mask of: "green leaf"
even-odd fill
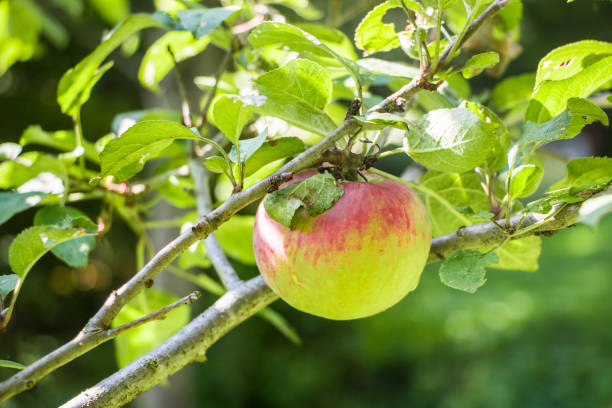
[[[399,62],[389,61],[370,57],[361,59],[356,62],[360,66],[375,74],[396,78],[405,79],[411,79],[415,77],[419,74],[419,69],[411,65]]]
[[[482,188],[477,174],[473,172],[465,173],[442,173],[434,171],[428,171],[421,179],[420,184],[414,187],[422,198],[430,216],[433,236],[440,236],[455,231],[459,228],[477,222],[482,222],[482,218],[464,213],[457,208],[469,206],[476,215],[481,211],[489,212],[489,198]]]
[[[253,249],[252,232],[255,220],[254,216],[246,216],[236,215],[222,225],[214,232],[222,248],[227,255],[247,265],[256,265]]]
[[[147,50],[143,58],[139,69],[138,76],[139,81],[144,87],[155,91],[159,89],[158,83],[174,68],[174,61],[168,49],[170,47],[177,62],[183,61],[200,53],[206,48],[210,41],[210,37],[203,37],[199,39],[195,39],[190,31],[172,31],[166,33],[152,44]]]
[[[289,24],[277,22],[262,22],[254,28],[247,40],[256,48],[277,47],[281,47],[285,50],[331,58],[335,58],[334,54],[330,52],[332,50],[325,47],[322,41],[311,34],[295,26]]]
[[[0,144],[0,160],[13,160],[18,157],[21,152],[22,148],[19,144],[8,142]]]
[[[49,147],[60,151],[69,152],[73,152],[77,148],[75,135],[73,131],[68,131],[64,130],[49,132],[44,130],[38,125],[30,125],[23,133],[19,141],[22,146],[31,145],[39,145]],[[94,163],[99,163],[98,153],[93,144],[86,141],[83,142],[83,154],[85,158]]]
[[[298,333],[295,328],[291,326],[289,322],[279,313],[272,309],[268,307],[263,309],[258,312],[259,316],[265,320],[280,332],[290,341],[295,345],[301,345],[302,341]]]
[[[240,154],[240,162],[244,162],[250,157],[262,146],[266,139],[268,134],[267,127],[259,135],[253,138],[244,140],[240,140],[238,143]],[[238,161],[237,155],[236,146],[232,146],[229,155],[230,160],[235,163]]]
[[[431,169],[447,172],[465,172],[473,169],[483,164],[490,156],[499,142],[497,137],[489,132],[489,127],[470,109],[462,107],[447,109],[440,109],[429,112],[423,116],[406,132],[404,140],[404,149],[414,160]]]
[[[212,119],[217,128],[222,132],[225,137],[235,145],[238,143],[243,128],[249,121],[255,107],[247,103],[237,95],[220,95],[215,100],[211,108],[211,113]]]
[[[533,272],[538,270],[538,261],[541,251],[541,238],[537,236],[531,236],[523,238],[508,241],[495,251],[499,257],[500,260],[490,265],[492,268],[508,270],[519,270]]]
[[[398,0],[389,0],[380,4],[373,9],[365,16],[356,29],[355,34],[355,44],[359,49],[364,50],[364,57],[376,52],[385,51],[389,51],[400,46],[400,42],[393,23],[385,24],[382,20],[388,10],[402,6]]]
[[[355,80],[363,85],[373,82],[374,77],[365,69],[357,65],[353,62],[356,58],[351,42],[341,31],[314,24],[305,24],[303,29],[285,23],[265,22],[258,25],[248,38],[251,44],[258,48],[269,47],[282,47],[282,51],[292,51],[301,53],[302,57],[307,58],[326,66],[343,66]]]
[[[178,264],[180,268],[185,270],[191,268],[197,267],[205,269],[211,267],[211,263],[206,256],[206,250],[203,242],[199,241],[196,246],[195,244],[180,255],[178,259]]]
[[[280,118],[298,127],[320,134],[324,135],[334,130],[336,126],[330,117],[325,113],[324,108],[329,104],[332,94],[332,82],[326,70],[318,64],[304,59],[296,59],[279,68],[262,75],[254,80],[260,93],[266,96],[267,100],[265,104],[257,108],[258,113]]]
[[[223,174],[228,172],[228,165],[223,157],[219,156],[214,156],[208,158],[204,163],[205,167],[212,172],[219,173]]]
[[[461,213],[467,216],[472,217],[479,218],[483,220],[491,220],[494,218],[494,214],[488,211],[481,210],[479,211],[475,211],[472,207],[468,205],[469,206],[461,206],[463,207],[454,206],[455,209]]]
[[[61,194],[65,192],[64,181],[54,174],[50,172],[41,172],[33,178],[19,186],[17,190],[18,193],[29,193],[31,192],[53,194]]]
[[[233,14],[241,8],[234,6],[230,6],[228,7],[224,7],[204,9],[178,10],[178,15],[181,26],[176,29],[191,31],[195,39],[199,39],[209,34]]]
[[[579,218],[581,222],[594,228],[606,214],[612,213],[612,194],[608,193],[592,197],[583,204],[582,205],[579,212]]]
[[[43,172],[48,173],[52,173],[61,178],[65,178],[67,170],[65,165],[61,160],[54,156],[34,151],[24,153],[15,160],[8,160],[0,163],[0,188],[8,189],[21,186],[28,181],[36,177]],[[35,192],[40,190],[31,190]]]
[[[4,275],[0,276],[0,304],[2,303],[8,294],[12,292],[15,288],[19,280],[19,276],[15,274],[11,274],[9,275]]]
[[[588,157],[575,159],[567,163],[566,168],[566,177],[549,187],[549,191],[553,191],[575,187],[581,187],[587,185],[591,185],[600,184],[604,185],[612,181],[612,158],[604,157]]]
[[[538,166],[531,164],[526,164],[513,169],[509,188],[512,199],[527,197],[534,193],[537,189],[543,176],[543,170]],[[504,180],[503,176],[499,179]]]
[[[0,77],[15,63],[19,61],[27,61],[33,57],[38,47],[39,37],[41,30],[41,23],[37,17],[32,11],[32,7],[28,4],[22,1],[1,1],[0,6],[0,44]]]
[[[18,369],[23,369],[26,367],[25,366],[19,363],[7,360],[0,360],[0,367],[4,367]]]
[[[456,250],[441,265],[439,271],[439,275],[442,282],[449,287],[471,293],[475,293],[486,281],[485,275],[487,266],[493,263],[498,262],[499,258],[497,254],[492,252],[486,254],[473,250]]]
[[[128,0],[89,0],[89,3],[103,19],[107,22],[111,24],[116,24],[129,15],[130,11],[130,6]]]
[[[183,306],[170,311],[167,319],[155,320],[129,330],[118,335],[115,340],[116,356],[119,367],[123,367],[142,355],[154,349],[189,322],[190,312],[189,308]],[[153,288],[142,292],[125,306],[113,320],[112,327],[116,328],[157,311],[178,300],[178,298],[160,289]]]
[[[31,227],[21,232],[12,242],[9,248],[9,264],[14,273],[20,276],[22,280],[24,279],[37,260],[50,250],[62,243],[67,241],[85,236],[91,236],[96,235],[96,230],[88,225],[77,228],[61,228],[54,226],[44,225]]]
[[[305,150],[305,146],[303,141],[296,137],[283,137],[265,143],[245,162],[245,178],[253,174],[264,166],[277,160],[298,154]]]
[[[170,177],[168,181],[157,186],[156,187],[161,196],[170,204],[178,208],[192,208],[196,206],[196,202],[193,193],[193,185],[190,179],[182,177]]]
[[[296,216],[298,211],[303,208],[305,214],[300,214],[299,217],[305,216],[314,217],[321,214],[331,208],[342,196],[344,192],[342,188],[337,185],[333,176],[326,173],[316,175],[297,183],[292,184],[282,189],[276,191],[266,197],[263,202],[265,210],[271,218],[285,226],[294,229],[298,220]]]
[[[190,139],[199,140],[198,136],[192,131],[184,126],[170,121],[144,121],[134,125],[119,137],[111,140],[105,145],[104,150],[100,153],[101,167],[101,178],[112,174],[120,181],[127,180],[142,169],[146,161],[154,157],[167,147],[176,139]]]
[[[357,57],[356,53],[353,47],[352,41],[341,31],[339,29],[331,28],[321,24],[307,23],[303,23],[296,26],[300,29],[310,34],[322,42],[334,52],[335,54],[351,61],[355,61]]]
[[[545,197],[538,199],[528,203],[525,207],[526,211],[536,213],[545,214],[551,211],[552,207],[552,201],[555,200],[551,197]]]
[[[526,114],[526,120],[538,123],[546,121],[562,112],[569,99],[574,97],[585,98],[612,80],[612,43],[589,40],[585,40],[560,47],[552,51],[540,61],[536,77],[536,83],[531,102]]]
[[[497,84],[493,89],[491,96],[491,102],[498,110],[505,111],[518,108],[522,108],[526,109],[528,104],[534,87],[536,74],[531,73],[520,75],[506,78]]]
[[[84,222],[89,224],[89,229],[95,229],[96,225],[82,212],[78,209],[66,206],[49,206],[39,209],[34,218],[34,225],[37,226],[49,225],[64,228],[82,227]],[[51,251],[56,256],[70,266],[77,268],[85,268],[88,263],[89,252],[95,247],[95,236],[85,236],[84,237],[73,239],[55,246]]]
[[[111,125],[111,130],[115,135],[120,136],[128,129],[135,124],[139,122],[155,120],[163,120],[181,123],[181,115],[176,111],[167,109],[151,108],[153,109],[148,109],[124,112],[116,115],[113,119]]]
[[[538,67],[535,86],[547,80],[552,81],[564,80],[582,72],[587,67],[598,58],[593,56],[601,55],[612,54],[612,43],[592,40],[584,40],[564,45],[553,50],[540,60]]]
[[[97,80],[102,75],[104,70],[110,68],[108,64],[102,68],[98,68],[105,58],[125,40],[133,34],[143,29],[150,27],[164,27],[154,16],[141,14],[136,14],[129,17],[116,27],[97,48],[74,67],[68,70],[61,78],[58,86],[57,99],[63,113],[70,115],[74,115],[89,96],[91,89]]]
[[[22,193],[16,192],[0,192],[0,206],[2,210],[0,213],[0,225],[7,221],[14,215],[37,205],[47,194],[43,193],[35,192]]]
[[[478,116],[489,135],[492,141],[490,153],[486,163],[489,170],[498,171],[505,167],[507,163],[508,150],[511,144],[510,133],[503,122],[492,110],[485,106],[474,102],[465,101],[459,106],[468,108]]]
[[[437,9],[439,0],[422,0],[423,6],[426,7],[431,7],[435,9]],[[442,0],[440,3],[442,7],[442,10],[446,9],[452,6],[457,0]],[[415,3],[417,2],[405,1],[407,3]],[[411,7],[411,9],[415,9],[416,10],[415,8]]]
[[[536,123],[529,121],[525,123],[523,135],[519,142],[523,145],[530,142],[535,142],[541,144],[557,140],[572,138],[579,134],[584,126],[598,120],[607,126],[609,122],[607,116],[603,110],[588,100],[580,98],[570,98],[567,103],[567,108],[561,113],[548,121],[544,123]]]
[[[368,129],[383,129],[386,127],[394,127],[403,130],[409,130],[409,127],[412,123],[406,118],[400,115],[396,114],[380,112],[372,112],[367,114],[364,116],[353,116],[353,119],[362,126]]]
[[[309,20],[317,20],[324,16],[322,12],[310,4],[309,0],[265,0],[260,3],[265,4],[278,4],[289,8],[302,18]]]
[[[466,63],[462,71],[464,77],[467,79],[474,77],[480,74],[485,69],[491,68],[499,63],[499,54],[492,51],[478,54],[471,57]]]

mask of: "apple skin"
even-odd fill
[[[308,218],[293,231],[270,218],[262,204],[258,207],[253,234],[254,252],[258,267],[264,279],[276,294],[296,309],[329,319],[342,320],[361,318],[381,312],[395,304],[416,287],[428,257],[431,243],[431,226],[427,212],[420,198],[408,187],[398,182],[367,174],[369,182],[342,182],[344,194],[332,207],[319,216]],[[309,177],[314,173],[298,176],[295,181]]]

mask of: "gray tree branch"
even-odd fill
[[[91,407],[110,408],[118,407],[128,402],[140,393],[157,384],[185,365],[200,358],[209,347],[231,329],[276,299],[276,295],[267,287],[260,275],[248,281],[224,295],[209,309],[157,349],[150,352],[65,404],[63,408]],[[497,226],[489,222],[459,228],[456,232],[442,236],[433,239],[428,263],[436,262],[444,259],[454,251],[460,249],[476,249],[500,243],[506,236]],[[511,229],[527,231],[520,238],[536,234],[545,234],[569,227],[578,221],[580,207],[583,203],[556,206],[547,214],[531,214],[512,217],[509,225]],[[212,319],[208,317],[217,312],[220,305],[228,305],[224,309],[224,318]],[[612,186],[608,186],[601,194],[612,194]],[[241,295],[247,298],[240,299]]]
[[[230,330],[275,300],[276,296],[269,288],[261,277],[256,277],[229,291],[221,297],[209,308],[193,320],[186,326],[156,349],[145,355],[63,405],[62,408],[81,407],[119,407],[129,402],[136,396],[158,384],[166,378],[189,363],[195,361],[204,361],[207,349]]]
[[[223,251],[214,233],[210,233],[204,240],[208,258],[212,264],[223,284],[227,289],[231,289],[242,283]],[[189,158],[189,170],[194,182],[198,214],[202,217],[209,213],[212,209],[211,200],[211,195],[209,185],[209,177],[208,172],[201,163],[202,158],[197,157]]]

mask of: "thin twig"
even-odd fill
[[[508,4],[509,0],[496,0],[468,26],[464,33],[445,50],[440,57],[440,63],[437,68],[438,70],[447,65],[456,50],[460,48],[482,25],[488,18],[494,15]]]
[[[165,319],[166,315],[172,310],[184,305],[188,305],[193,303],[201,297],[201,293],[198,291],[194,291],[188,295],[161,309],[148,315],[128,323],[106,331],[106,335],[110,338],[115,337],[120,334],[135,327],[137,327],[154,320],[160,320]]]
[[[181,108],[183,121],[184,125],[190,128],[192,127],[191,110],[189,105],[187,93],[184,84],[184,78],[180,67],[180,63],[176,60],[175,55],[170,45],[168,45],[167,50],[171,57],[173,61],[174,65],[174,70],[176,78],[178,88],[181,99]]]
[[[230,61],[234,51],[234,49],[232,45],[229,50],[225,54],[221,62],[215,75],[215,79],[213,87],[209,94],[208,94],[206,102],[202,111],[200,117],[197,122],[198,129],[202,130],[206,126],[207,120],[207,115],[217,90],[220,79],[222,75],[227,69]]]
[[[231,289],[242,283],[225,254],[213,232],[204,239],[207,255],[224,285],[227,289]],[[209,178],[207,170],[203,166],[200,158],[194,157],[188,161],[190,172],[194,182],[197,207],[199,215],[204,218],[212,209],[209,185]]]

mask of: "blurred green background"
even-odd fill
[[[455,291],[439,283],[436,264],[428,267],[417,290],[392,309],[371,318],[348,322],[329,321],[300,313],[279,301],[272,306],[290,321],[304,342],[296,347],[260,319],[254,317],[225,337],[209,351],[206,364],[193,364],[164,386],[151,391],[129,406],[138,407],[176,406],[181,407],[398,407],[402,406],[437,407],[612,407],[612,323],[612,217],[607,216],[596,231],[580,225],[544,239],[539,272],[532,273],[489,270],[487,284],[473,295]],[[109,234],[98,244],[88,269],[73,271],[48,255],[35,268],[21,294],[14,319],[8,330],[0,335],[0,358],[29,363],[73,337],[111,291],[135,272],[134,241],[128,228],[117,222]],[[0,78],[0,117],[2,121],[1,141],[15,141],[29,124],[40,124],[46,129],[71,128],[70,118],[61,114],[55,100],[55,91],[60,74],[83,58],[95,45],[109,24],[92,6],[96,1],[83,2],[80,13],[68,14],[66,6],[80,1],[55,0],[36,2],[66,25],[70,40],[64,48],[47,44],[38,58],[18,64]],[[612,41],[612,2],[577,0],[569,5],[559,0],[525,0],[520,56],[510,64],[506,75],[534,72],[540,58],[557,45],[588,38]],[[140,88],[135,79],[140,57],[126,58],[116,54],[117,68],[108,73],[94,89],[93,98],[83,109],[85,136],[93,140],[107,133],[115,114],[156,104],[178,107],[175,92],[156,96]],[[10,400],[2,406],[23,408],[57,406],[116,370],[113,344],[108,342],[44,379],[36,388]],[[612,131],[597,125],[588,127],[577,145],[569,145],[569,151],[612,156]],[[0,273],[8,273],[7,248],[15,234],[31,224],[33,212],[22,213],[0,229]],[[189,62],[192,70],[200,64],[215,64],[221,53],[211,49],[209,57]],[[472,83],[476,90],[486,91],[496,81],[482,76]],[[152,11],[152,0],[132,1],[131,10]],[[192,307],[195,315],[215,299],[207,294]],[[254,268],[235,263],[244,278],[257,274]],[[95,204],[84,204],[80,208],[93,216],[100,211]],[[362,16],[358,17],[341,27],[349,35]],[[10,376],[15,371],[0,367],[0,380]],[[192,289],[184,284],[174,289],[179,296]],[[168,231],[161,242],[167,242],[177,231]],[[563,176],[561,167],[548,182]],[[314,2],[326,11],[328,1]],[[350,8],[353,2],[344,1],[344,8]]]

